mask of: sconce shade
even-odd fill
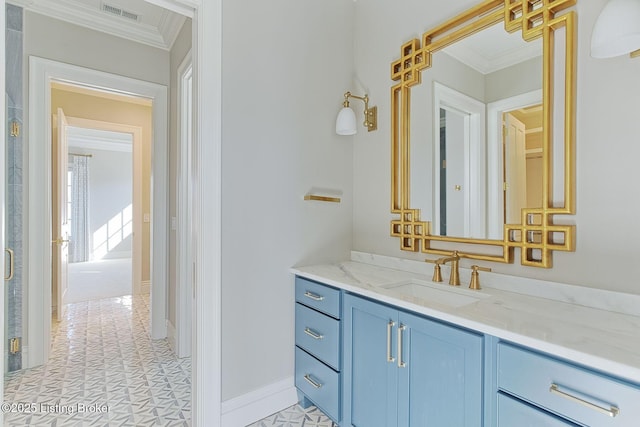
[[[353,135],[357,133],[356,121],[356,117],[354,111],[349,107],[343,107],[340,111],[337,117],[336,122],[336,133],[339,135]]]
[[[640,0],[610,0],[605,6],[597,19],[593,29],[591,43],[591,56],[595,58],[608,58],[627,54],[636,50],[640,49]]]

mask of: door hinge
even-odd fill
[[[21,350],[21,341],[19,337],[14,337],[16,338],[11,338],[9,344],[9,348],[10,354],[15,354],[20,352]]]
[[[16,137],[20,136],[20,123],[16,121],[13,121],[11,124],[11,131],[10,133],[11,137]]]

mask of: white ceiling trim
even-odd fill
[[[452,45],[443,50],[449,55],[473,68],[477,71],[485,75],[517,64],[542,55],[542,46],[537,43],[528,43],[528,44],[508,52],[503,52],[497,57],[489,58],[475,50],[471,47],[460,44]]]
[[[133,149],[133,135],[128,133],[101,130],[97,129],[84,128],[69,126],[67,128],[67,140],[69,148],[75,148],[93,150],[98,150],[122,152],[127,152],[131,153]]]
[[[172,1],[168,0],[143,0],[148,3],[165,8],[174,12],[190,18],[194,18],[194,8],[200,3],[195,1],[183,0]]]
[[[172,13],[168,14],[169,18],[165,19],[159,27],[141,23],[133,24],[124,20],[112,17],[99,10],[72,0],[8,0],[8,2],[21,6],[27,10],[48,16],[91,29],[95,30],[165,50],[170,50],[179,33],[186,18],[185,16]]]

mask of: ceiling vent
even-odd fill
[[[112,5],[106,3],[102,3],[101,10],[106,13],[124,18],[132,21],[139,22],[141,17],[139,14],[125,10],[120,7]]]

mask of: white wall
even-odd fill
[[[335,136],[335,119],[346,90],[361,92],[352,82],[351,32],[353,2],[341,0],[279,0],[266,2],[257,0],[228,0],[223,2],[224,25],[223,34],[223,149],[222,192],[223,196],[222,277],[222,389],[223,401],[293,376],[294,363],[294,312],[293,277],[289,272],[290,266],[347,258],[351,249],[352,191],[352,138]],[[304,201],[303,196],[313,186],[343,190],[341,204]]]
[[[574,253],[555,253],[553,269],[541,269],[520,266],[518,259],[514,265],[484,263],[498,272],[640,294],[636,284],[640,266],[636,259],[640,251],[640,240],[632,237],[640,234],[640,222],[636,220],[640,204],[635,186],[640,180],[640,170],[637,166],[640,149],[637,136],[637,119],[640,108],[640,61],[623,57],[606,60],[596,60],[589,57],[590,36],[596,17],[606,0],[579,0],[576,8],[578,17],[577,158],[577,215],[569,220],[577,225],[577,247]],[[354,227],[353,246],[355,250],[420,260],[428,256],[399,250],[399,240],[389,237],[390,161],[389,104],[390,64],[399,57],[402,44],[475,3],[474,1],[444,2],[433,0],[399,0],[392,2],[360,1],[355,3],[356,13],[356,76],[369,87],[372,100],[378,104],[380,118],[379,131],[374,134],[360,134],[355,137],[354,156]]]
[[[132,153],[100,150],[82,150],[94,156],[89,159],[89,213],[90,253],[91,259],[103,259],[131,257],[132,243],[132,206],[133,172]],[[115,243],[121,238],[121,242]]]
[[[192,20],[188,18],[179,33],[170,52],[170,71],[171,75],[170,98],[169,157],[169,217],[177,217],[177,210],[178,161],[179,155],[178,140],[178,120],[180,96],[177,90],[178,68],[191,48],[192,44]],[[176,321],[176,306],[175,302],[176,288],[176,268],[178,244],[175,230],[171,230],[169,237],[169,252],[168,309],[168,320],[175,325]]]

